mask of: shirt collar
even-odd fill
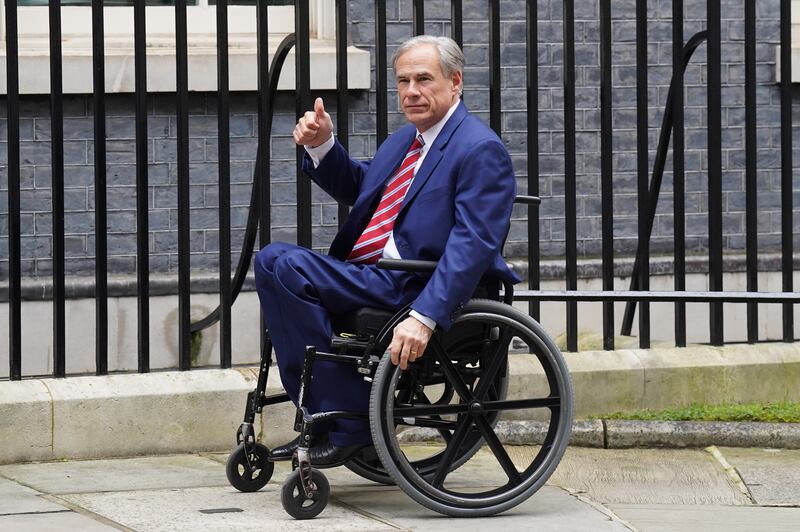
[[[438,122],[423,133],[416,132],[417,134],[422,136],[424,141],[423,150],[427,151],[433,144],[438,135],[441,131],[449,118],[450,118],[457,108],[461,101],[459,98],[454,105],[450,108],[445,116]]]

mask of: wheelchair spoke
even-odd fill
[[[475,420],[478,428],[498,461],[513,485],[519,484],[522,480],[521,476],[509,456],[490,424],[482,417],[477,417]]]
[[[433,421],[439,423],[435,425],[431,424],[431,420],[422,420],[425,424],[421,423],[418,419],[416,425],[425,427],[437,428],[439,433],[446,443],[449,443],[452,436],[452,431],[455,426],[455,422],[443,420],[439,415],[432,415]],[[417,397],[417,400],[427,405],[431,405],[433,404],[423,390]]]
[[[461,377],[441,344],[434,334],[430,343],[434,345],[434,351],[446,376],[456,392],[463,401],[469,403],[473,398],[472,394]]]
[[[471,419],[469,416],[465,416],[457,422],[457,426],[452,436],[440,461],[434,477],[431,483],[434,487],[441,488],[446,477],[450,470],[450,467],[454,461],[457,453],[470,431]]]
[[[399,425],[430,428],[436,429],[442,436],[447,443],[451,437],[451,432],[456,426],[456,422],[438,419],[422,418],[417,418],[407,422],[405,418],[395,418],[395,422]]]
[[[483,411],[498,411],[524,409],[539,408],[556,408],[560,406],[561,402],[561,398],[557,396],[552,397],[501,401],[488,401],[481,403]]]
[[[495,380],[496,375],[507,359],[507,355],[503,354],[504,348],[508,345],[512,338],[513,332],[510,327],[504,327],[493,353],[483,360],[488,360],[488,367],[482,372],[479,384],[475,393],[475,397],[479,400],[484,399]]]
[[[395,417],[437,416],[442,415],[462,414],[468,412],[468,405],[464,404],[452,404],[448,405],[434,405],[408,406],[394,407],[394,413]]]

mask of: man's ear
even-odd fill
[[[454,92],[460,93],[462,87],[463,79],[463,75],[460,71],[455,71],[451,77],[454,88]]]

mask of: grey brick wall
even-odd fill
[[[546,258],[564,255],[564,162],[561,1],[539,0],[539,124],[541,216],[541,251]],[[600,254],[600,146],[598,1],[576,0],[578,252],[584,257]],[[620,255],[632,255],[637,242],[634,0],[613,1],[614,211],[615,248]],[[723,195],[726,253],[744,250],[744,48],[743,0],[723,0],[722,46],[723,64]],[[780,249],[780,108],[774,61],[779,32],[778,0],[758,1],[758,80],[759,248],[765,251]],[[21,101],[22,217],[23,275],[45,276],[51,273],[50,123],[47,98],[26,96]],[[67,96],[64,100],[67,273],[90,276],[94,270],[94,214],[92,113],[90,96]],[[132,95],[109,95],[107,112],[109,267],[112,274],[129,274],[136,270],[134,104]],[[169,272],[177,269],[176,129],[174,95],[162,94],[149,96],[148,133],[151,272]],[[214,94],[191,94],[190,142],[192,270],[212,271],[218,268],[216,107]],[[700,47],[686,73],[686,223],[688,253],[703,253],[707,246],[707,190],[705,48]],[[526,191],[525,1],[502,1],[503,137],[516,165],[520,192]],[[289,136],[294,123],[294,95],[283,92],[278,99],[272,142],[272,239],[292,241],[296,238],[294,147]],[[256,101],[253,93],[238,93],[231,100],[231,184],[234,262],[241,246],[256,150]],[[649,1],[649,109],[651,169],[671,73],[671,0]],[[478,0],[464,1],[465,71],[465,104],[488,122],[488,3]],[[350,152],[357,157],[367,157],[375,150],[375,91],[352,91]],[[0,107],[0,278],[8,276],[6,105]],[[651,247],[655,253],[669,253],[672,248],[672,177],[669,159]],[[315,248],[324,250],[337,230],[337,206],[314,186],[313,231]],[[350,0],[351,38],[355,46],[374,50],[373,1]],[[390,52],[411,34],[411,1],[389,0],[387,33]],[[426,1],[427,33],[450,34],[449,1]],[[524,257],[528,246],[523,209],[515,212],[506,252],[509,257]],[[686,4],[686,38],[705,27],[705,3]],[[800,167],[800,96],[795,94],[794,165]],[[795,245],[800,246],[800,177],[794,177]],[[390,130],[403,123],[393,90],[389,96]],[[335,109],[335,94],[323,93],[329,109]]]

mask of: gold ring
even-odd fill
[[[411,351],[411,353],[410,354],[414,356],[418,355],[417,354],[417,351]]]

